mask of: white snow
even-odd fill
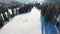
[[[58,22],[60,22],[60,14],[58,14],[57,19]]]
[[[9,13],[12,14],[12,10],[10,9],[8,9]]]
[[[25,13],[27,14],[15,16],[12,20],[3,27],[2,28],[0,31],[0,34],[42,34],[41,27],[41,22],[40,18],[41,14],[40,13],[42,12],[35,7],[33,7],[30,13]]]

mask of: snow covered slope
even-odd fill
[[[35,7],[33,7],[30,13],[25,13],[27,14],[15,16],[12,20],[3,27],[2,28],[0,31],[0,34],[42,34],[41,29],[41,22],[40,18],[41,14],[40,13],[42,12]]]

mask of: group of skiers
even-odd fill
[[[25,13],[30,12],[33,7],[33,4],[25,4],[25,5],[19,8],[19,14],[21,14]]]
[[[12,10],[12,16],[8,10],[8,8],[2,6],[1,8],[0,6],[0,29],[4,24],[4,22],[8,22],[10,17],[13,17],[14,15],[14,9],[10,9]]]

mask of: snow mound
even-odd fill
[[[40,16],[41,16],[40,13],[42,12],[35,7],[33,7],[30,13],[25,13],[27,14],[15,16],[12,20],[3,27],[2,28],[0,31],[0,34],[42,34],[41,29],[41,23]]]

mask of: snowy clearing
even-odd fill
[[[2,28],[0,31],[0,34],[42,34],[41,27],[41,19],[40,18],[41,14],[41,10],[39,10],[35,7],[33,7],[30,13],[27,13],[23,15],[19,15],[15,16],[12,20],[3,27]]]

